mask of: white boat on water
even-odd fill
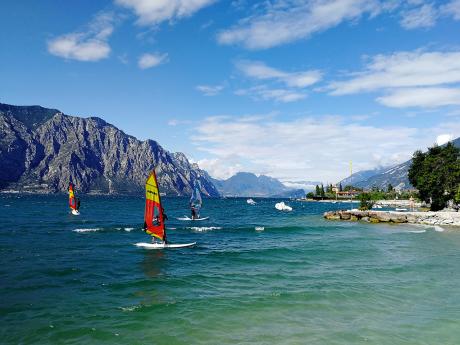
[[[399,212],[408,211],[408,209],[406,208],[395,208],[395,211],[401,211]]]
[[[252,205],[256,205],[256,202],[252,199],[251,198],[246,200],[247,204]]]
[[[276,209],[282,211],[292,211],[292,207],[291,207],[287,205],[283,202],[278,202],[280,203],[276,203],[275,206]]]

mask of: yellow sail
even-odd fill
[[[163,216],[163,212],[161,204],[161,200],[158,187],[156,176],[154,171],[152,171],[149,176],[146,182],[146,199],[144,219],[144,230],[149,234],[156,237],[164,242],[166,236]]]

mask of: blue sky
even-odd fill
[[[406,161],[414,150],[460,135],[460,1],[300,0],[246,1],[191,0],[35,1],[6,1],[0,4],[0,76],[0,102],[22,105],[36,104],[59,109],[67,114],[82,116],[98,116],[140,139],[153,138],[170,151],[181,151],[215,177],[224,178],[240,171],[268,174],[297,187],[310,180],[333,182],[347,175],[350,159],[357,170]]]

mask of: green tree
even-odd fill
[[[371,209],[374,204],[374,203],[372,200],[372,195],[369,193],[364,192],[359,195],[360,205],[359,209],[362,210],[367,210]]]
[[[323,198],[325,196],[325,192],[323,184],[321,184],[320,193],[321,197]]]
[[[454,200],[456,203],[460,203],[460,184],[459,184],[455,195],[454,198]]]
[[[316,186],[315,194],[318,198],[321,194],[320,188],[317,184]]]
[[[313,199],[315,195],[314,194],[313,192],[308,192],[310,193],[307,193],[306,197],[309,199]]]
[[[444,208],[449,200],[455,197],[460,184],[460,150],[450,143],[444,146],[433,146],[425,153],[418,151],[414,153],[411,166],[409,170],[409,180],[413,186],[418,189],[421,200],[431,203],[431,210],[436,211]]]
[[[343,184],[339,183],[339,192],[342,192],[343,190],[342,185]]]
[[[393,191],[394,189],[391,183],[389,183],[387,187],[387,190],[389,193]]]

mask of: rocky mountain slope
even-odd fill
[[[183,153],[171,153],[165,150],[154,140],[141,141],[126,134],[112,125],[97,117],[83,118],[65,115],[57,110],[34,106],[16,106],[0,104],[0,185],[0,189],[36,192],[66,192],[69,181],[74,183],[78,191],[88,193],[109,193],[113,194],[142,193],[148,172],[155,167],[158,177],[161,191],[169,195],[191,195],[193,183],[197,178],[201,183],[203,194],[218,197],[219,193],[206,173],[195,164],[191,164]]]
[[[353,179],[353,185],[366,189],[370,189],[375,186],[381,189],[386,189],[389,184],[399,189],[409,189],[413,188],[408,179],[408,172],[410,167],[412,163],[412,160],[409,160],[403,163],[389,168],[377,169],[378,172],[364,179],[358,180]],[[455,146],[460,148],[460,138],[453,140],[452,142]],[[343,186],[350,183],[345,183],[342,181],[346,181],[349,179],[345,179],[341,181]],[[365,171],[356,174],[367,173],[371,171]]]
[[[376,167],[378,168],[368,170],[364,170],[353,173],[352,175],[345,178],[338,183],[341,183],[343,187],[344,186],[351,185],[351,184],[355,185],[360,182],[364,181],[369,178],[385,171],[391,167]]]
[[[273,197],[278,196],[289,197],[295,191],[299,195],[299,190],[290,189],[285,186],[277,179],[263,175],[257,177],[255,174],[246,172],[240,172],[225,180],[217,180],[213,179],[213,182],[221,194],[225,196],[248,197]],[[305,192],[301,192],[302,196],[304,196]]]

